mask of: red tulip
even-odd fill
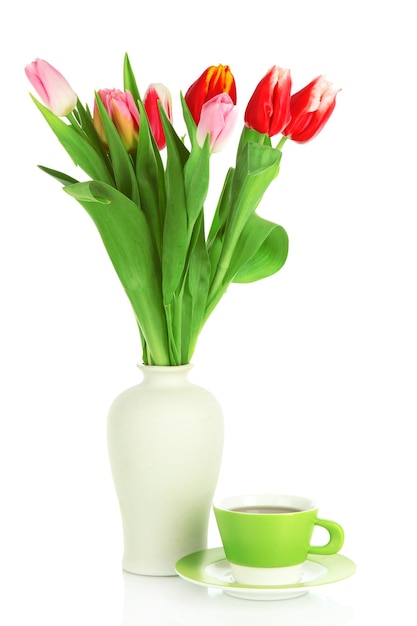
[[[209,66],[198,79],[190,86],[185,95],[185,101],[196,124],[198,124],[200,120],[201,111],[204,104],[216,96],[223,93],[229,94],[234,104],[236,104],[236,87],[234,78],[228,65]]]
[[[202,146],[208,133],[210,136],[210,152],[219,152],[232,133],[237,117],[237,108],[229,94],[223,93],[214,97],[203,105],[199,122],[197,128],[197,140]]]
[[[46,61],[41,59],[37,59],[25,67],[25,72],[29,80],[46,106],[58,117],[63,117],[69,114],[75,107],[77,103],[77,96],[70,86],[66,79],[52,66]]]
[[[98,94],[104,105],[120,136],[127,151],[134,152],[137,147],[140,116],[130,91],[123,92],[116,89],[101,89]],[[107,139],[102,120],[96,102],[94,103],[93,122],[94,126],[105,148],[108,149]]]
[[[170,91],[162,84],[156,83],[150,85],[147,90],[144,97],[144,105],[149,121],[153,135],[160,150],[166,146],[166,141],[158,105],[159,101],[171,122],[172,120],[172,101]]]
[[[336,96],[340,89],[333,86],[324,76],[320,75],[298,92],[292,95],[290,104],[291,110],[291,120],[283,131],[283,135],[297,142],[302,143],[307,142],[318,134],[322,129],[329,118],[335,107],[336,101]]]
[[[245,113],[245,126],[272,137],[280,133],[290,121],[290,100],[291,80],[290,71],[277,66],[273,66],[258,84],[248,103]]]

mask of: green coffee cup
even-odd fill
[[[330,555],[339,552],[345,539],[342,527],[333,521],[318,518],[318,506],[311,500],[303,497],[274,494],[259,494],[228,497],[214,503],[213,508],[226,556],[231,566],[233,575],[238,583],[253,585],[279,585],[299,582],[302,574],[302,566],[310,554]],[[329,535],[329,541],[324,545],[310,545],[315,526],[320,526],[326,529]]]

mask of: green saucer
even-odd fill
[[[226,559],[223,548],[218,547],[195,552],[180,559],[176,564],[176,571],[180,577],[192,583],[221,590],[230,595],[243,599],[260,600],[288,599],[302,595],[315,588],[340,581],[349,577],[355,572],[356,566],[351,560],[340,554],[327,556],[319,555],[310,555],[303,565],[302,577],[300,582],[295,584],[263,587],[240,584],[234,581],[229,563]]]

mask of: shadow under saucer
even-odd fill
[[[154,626],[203,626],[244,626],[258,623],[264,626],[274,626],[278,623],[283,623],[287,626],[309,626],[316,623],[322,626],[344,626],[353,618],[353,609],[335,602],[316,592],[307,592],[303,596],[280,602],[261,602],[254,600],[241,600],[226,594],[221,590],[194,585],[179,577],[152,577],[130,574],[123,571],[124,587],[124,602],[122,626],[137,626],[142,623]]]

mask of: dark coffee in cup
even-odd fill
[[[258,514],[284,514],[300,512],[302,509],[280,506],[252,505],[254,506],[243,506],[230,509],[235,512],[247,513]]]

